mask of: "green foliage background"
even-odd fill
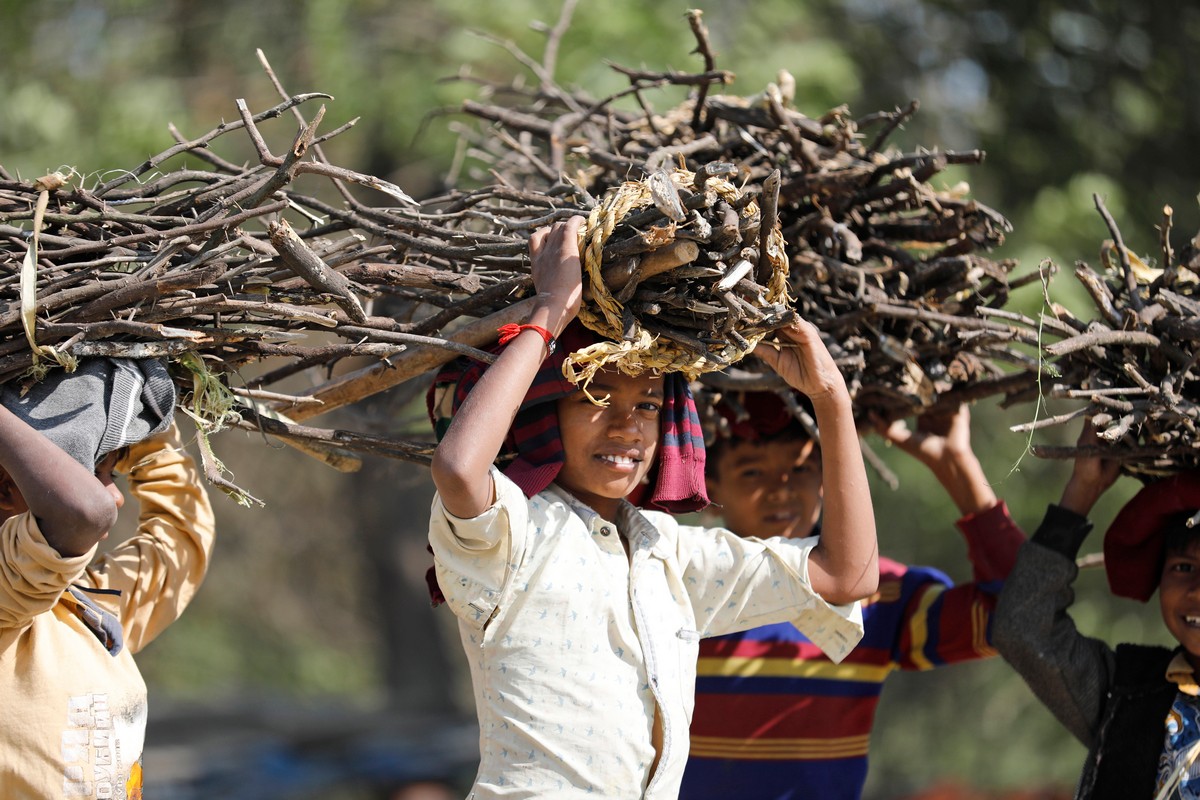
[[[894,140],[906,148],[984,148],[985,165],[945,178],[969,180],[975,196],[1009,216],[1016,228],[997,257],[1018,258],[1022,275],[1049,259],[1067,271],[1050,282],[1051,298],[1089,313],[1069,274],[1075,260],[1095,261],[1107,232],[1092,205],[1092,192],[1101,193],[1131,246],[1154,261],[1163,204],[1176,208],[1177,247],[1197,228],[1195,147],[1200,103],[1194,47],[1200,32],[1200,10],[1164,0],[1085,0],[1072,6],[1034,0],[810,0],[714,0],[703,6],[721,66],[738,74],[730,92],[753,95],[785,67],[797,78],[796,106],[813,117],[844,103],[857,115],[921,100],[921,111]],[[235,98],[259,110],[277,102],[254,53],[261,47],[289,91],[329,92],[325,131],[357,116],[357,125],[325,146],[333,162],[393,180],[415,197],[438,192],[454,153],[453,109],[484,81],[532,80],[501,43],[539,56],[546,37],[532,22],[555,23],[559,0],[295,0],[41,0],[0,0],[0,165],[28,179],[68,165],[91,183],[108,170],[129,168],[172,144],[167,124],[193,137],[236,115]],[[217,497],[221,538],[209,581],[185,617],[141,657],[156,715],[181,721],[180,744],[197,746],[198,729],[186,735],[187,721],[219,705],[248,715],[265,706],[469,720],[472,712],[460,652],[446,614],[432,615],[423,600],[424,524],[430,493],[427,472],[401,464],[369,462],[358,475],[338,474],[290,449],[228,432],[215,443],[239,481],[268,502],[266,510],[245,510]],[[895,798],[945,781],[986,788],[1071,785],[1084,754],[999,660],[895,678],[883,699],[873,743],[869,798]],[[600,96],[625,84],[606,64],[699,70],[681,1],[581,0],[562,45],[556,77]],[[970,577],[951,505],[931,476],[871,439],[902,480],[899,491],[875,486],[882,552],[895,558],[939,566],[959,580]],[[984,400],[973,411],[976,449],[1018,522],[1031,531],[1068,476],[1069,464],[1043,462],[1025,453],[1030,437],[1007,428],[1057,410],[1030,404],[1005,410]],[[1163,641],[1155,608],[1112,600],[1097,570],[1081,578],[1075,615],[1081,629],[1110,640]],[[421,424],[420,404],[398,392],[358,413],[356,420],[392,430]],[[1094,513],[1101,529],[1137,486],[1120,484]],[[1039,313],[1045,300],[1037,284],[1017,292],[1015,306]],[[1037,434],[1038,442],[1070,442],[1075,428]],[[662,95],[658,107],[673,106],[680,96]],[[245,146],[223,137],[220,148]]]

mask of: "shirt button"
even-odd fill
[[[600,534],[607,537],[612,533],[612,529],[608,526],[604,526],[600,528]]]

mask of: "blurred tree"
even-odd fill
[[[1037,0],[1000,3],[983,0],[911,0],[895,3],[880,0],[820,1],[815,13],[855,58],[866,106],[887,105],[906,97],[920,98],[923,110],[909,126],[919,140],[958,148],[980,146],[989,153],[985,197],[1014,213],[1025,210],[1045,192],[1066,192],[1079,174],[1097,173],[1111,180],[1110,210],[1115,202],[1125,212],[1117,216],[1127,240],[1152,254],[1157,251],[1155,230],[1164,203],[1174,206],[1182,232],[1190,238],[1200,222],[1194,177],[1200,157],[1192,146],[1200,129],[1200,67],[1190,55],[1200,32],[1200,8],[1162,0],[1133,4],[1110,0],[1090,0],[1068,5]]]

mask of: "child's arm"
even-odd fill
[[[116,501],[96,475],[7,409],[0,405],[0,465],[8,474],[37,523],[42,536],[61,555],[69,558],[85,554],[100,541],[117,519]]]
[[[898,420],[880,431],[885,438],[929,468],[948,493],[962,516],[983,512],[995,506],[998,501],[971,446],[969,409],[965,404],[961,404],[953,413],[941,415],[922,415],[918,418],[916,431],[911,431],[903,420]]]
[[[961,516],[957,524],[967,540],[975,582],[996,585],[984,587],[984,592],[999,593],[999,583],[1006,578],[1026,537],[1009,516],[1006,506],[997,498],[971,446],[970,414],[966,404],[960,404],[952,413],[920,415],[915,430],[910,430],[902,419],[880,429],[881,433],[890,442],[928,467],[950,496]]]
[[[215,518],[203,478],[193,458],[186,451],[175,423],[164,432],[129,446],[114,468],[126,475],[129,491],[138,506],[138,531],[88,567],[84,577],[89,586],[120,591],[120,597],[110,602],[119,603],[126,645],[135,653],[173,623],[188,605],[204,579],[215,540]]]
[[[547,354],[545,342],[537,332],[526,330],[512,340],[469,393],[435,452],[431,467],[432,476],[443,505],[450,514],[460,518],[474,518],[492,506],[494,491],[490,471],[523,399]],[[577,314],[582,296],[582,277],[577,235],[583,217],[573,217],[535,232],[530,239],[531,269],[538,298],[528,322],[546,328],[556,337]]]
[[[1114,651],[1103,642],[1080,634],[1068,612],[1075,596],[1072,585],[1079,571],[1074,560],[1083,541],[1093,526],[1084,516],[1116,478],[1120,462],[1097,458],[1078,458],[1060,504],[1050,506],[1040,527],[1023,549],[1002,591],[993,618],[993,639],[997,649],[1059,721],[1083,743],[1090,746],[1099,727],[1107,687],[1114,668]],[[1087,424],[1078,442],[1082,445],[1095,441],[1094,430]]]
[[[853,602],[872,595],[878,587],[878,554],[873,508],[848,391],[842,376],[814,326],[804,320],[777,332],[784,346],[760,346],[754,351],[791,386],[807,395],[813,406],[821,436],[824,507],[820,542],[812,552],[809,562],[809,580],[814,590],[829,602],[839,604]]]
[[[1059,506],[1083,517],[1087,516],[1098,499],[1114,484],[1120,473],[1120,461],[1112,459],[1107,459],[1096,456],[1081,456],[1075,460],[1073,471],[1060,501]],[[1090,420],[1083,427],[1077,443],[1080,447],[1099,444],[1100,440]]]
[[[896,630],[893,659],[904,670],[922,670],[996,655],[990,639],[990,622],[998,596],[1026,538],[992,490],[973,451],[970,438],[970,416],[967,405],[961,405],[950,414],[921,414],[913,431],[901,420],[880,428],[886,439],[928,467],[946,490],[962,516],[956,524],[965,537],[974,580],[954,586],[942,573],[927,567],[909,566],[892,579],[900,586],[900,613],[893,618]]]

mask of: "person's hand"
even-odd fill
[[[915,458],[937,473],[940,466],[973,453],[970,440],[970,414],[967,404],[961,404],[954,410],[949,412],[927,413],[919,415],[916,420],[916,429],[912,430],[903,418],[889,424],[877,423],[879,433],[888,441]]]
[[[582,300],[582,271],[579,247],[579,229],[584,220],[583,216],[575,216],[534,231],[529,240],[532,279],[541,305],[551,310],[550,319],[553,334],[557,336],[571,319],[577,314]]]
[[[995,494],[985,476],[971,445],[970,432],[970,413],[967,404],[960,404],[952,411],[918,415],[915,431],[910,429],[904,420],[897,420],[889,425],[879,422],[878,429],[883,437],[928,467],[947,491],[962,514],[976,513],[989,509],[998,502]]]
[[[793,388],[808,396],[814,404],[828,398],[849,398],[844,379],[833,358],[824,344],[816,327],[805,320],[800,320],[792,325],[777,330],[778,342],[760,342],[753,352],[785,380]]]
[[[1097,500],[1110,488],[1119,476],[1121,464],[1119,460],[1096,455],[1081,455],[1076,458],[1072,474],[1065,488],[1059,505],[1082,516],[1087,516]],[[1078,447],[1104,446],[1090,420],[1089,419],[1083,426],[1077,442]]]

